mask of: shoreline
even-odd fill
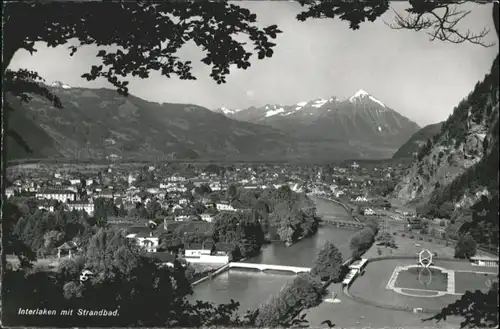
[[[229,262],[219,267],[214,271],[191,283],[191,287],[194,287],[199,284],[210,279],[215,277],[224,271],[228,270],[231,262]],[[319,229],[321,223],[328,224],[328,222],[321,219],[319,223],[318,222],[318,227],[314,233],[308,236],[302,237],[292,243],[288,244],[280,240],[268,240],[268,243],[262,245],[271,245],[277,243],[285,245],[288,248],[296,244],[305,239],[311,238],[318,234]],[[336,200],[332,200],[317,195],[313,195],[315,197],[329,201],[334,202],[342,206],[349,216],[353,218],[358,222],[360,222],[359,219],[351,214],[346,205]],[[246,260],[246,257],[238,261],[242,262]],[[252,256],[254,257],[262,254],[262,249],[258,255]],[[312,195],[310,192],[307,196]]]
[[[311,193],[309,193],[308,196],[311,195],[320,199],[333,202],[338,204],[344,208],[344,209],[350,217],[351,217],[357,222],[361,222],[361,220],[356,216],[352,214],[350,208],[345,204],[340,201],[323,196]]]

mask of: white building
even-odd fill
[[[368,215],[370,216],[375,215],[375,211],[373,209],[369,208],[368,208],[364,210],[364,215]]]
[[[71,191],[65,190],[45,190],[36,193],[35,196],[38,199],[43,199],[56,200],[65,203],[69,200],[70,201],[75,201],[76,197],[75,193]]]
[[[211,249],[204,249],[203,246],[198,247],[194,246],[193,247],[189,247],[185,249],[185,256],[186,258],[193,257],[199,257],[203,255],[208,256],[212,255],[211,254]]]
[[[67,204],[68,207],[70,211],[74,210],[81,211],[83,210],[84,211],[91,216],[94,214],[94,204],[92,200],[88,201],[90,202],[81,202],[75,201],[77,202],[71,202]]]
[[[5,192],[7,199],[14,196],[15,192],[14,194],[14,189],[9,187],[10,188],[6,188]]]
[[[38,208],[40,210],[44,210],[50,212],[54,212],[54,206],[50,205],[39,205]]]
[[[216,203],[216,209],[220,211],[235,211],[235,208],[233,206],[226,202],[220,202]]]
[[[473,265],[479,266],[492,267],[498,267],[499,265],[499,259],[497,255],[497,257],[479,256],[472,256],[474,257],[470,257],[470,261],[471,261]]]
[[[211,214],[207,213],[202,213],[200,216],[202,220],[208,222],[212,222],[213,220],[213,216]]]
[[[148,233],[135,233],[129,234],[125,237],[127,238],[135,240],[135,241],[139,247],[143,248],[146,252],[157,252],[157,250],[159,246],[159,238],[158,236],[154,236],[152,232]]]

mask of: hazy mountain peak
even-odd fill
[[[50,85],[53,87],[66,89],[70,89],[72,87],[68,85],[63,83],[60,81],[55,81]]]
[[[240,109],[230,109],[223,107],[217,109],[213,112],[221,113],[225,115],[233,115],[238,112],[242,110]]]
[[[359,89],[351,98],[349,98],[350,101],[356,98],[370,96],[370,94],[364,90],[363,89]]]
[[[353,103],[354,102],[359,101],[357,100],[367,99],[367,98],[385,108],[386,106],[384,103],[374,97],[366,91],[362,89],[359,89],[354,95],[349,98],[349,102]]]

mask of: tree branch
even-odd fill
[[[416,1],[411,1],[412,7],[406,10],[409,14],[405,17],[394,11],[395,17],[395,23],[384,23],[393,29],[405,29],[417,31],[424,30],[432,30],[428,33],[431,41],[437,40],[446,41],[457,44],[467,42],[485,47],[492,47],[495,43],[485,43],[484,38],[490,33],[489,29],[484,29],[477,33],[468,30],[463,34],[455,28],[457,24],[465,18],[472,11],[458,11],[457,6],[466,2],[464,1],[457,1],[452,4],[444,4],[436,2],[430,2],[416,3]],[[440,9],[444,9],[443,15],[436,12]]]

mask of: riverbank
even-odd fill
[[[228,303],[232,300],[240,302],[241,316],[248,310],[252,310],[257,308],[272,295],[278,293],[282,287],[296,278],[296,274],[292,273],[268,271],[264,272],[252,270],[231,269],[230,271],[222,271],[215,276],[212,275],[213,280],[207,278],[197,283],[193,289],[194,293],[189,301],[201,300],[218,304]],[[251,263],[303,267],[312,268],[314,257],[327,241],[333,242],[341,252],[344,259],[348,259],[351,255],[349,246],[351,237],[356,232],[349,229],[337,228],[325,223],[319,225],[317,232],[312,236],[300,240],[289,247],[285,246],[282,242],[263,245],[261,253],[247,260]],[[345,208],[334,202],[312,198],[318,202],[319,214],[349,221]]]
[[[357,222],[361,222],[360,218],[352,214],[352,210],[349,206],[338,200],[326,197],[326,196],[319,195],[311,193],[309,193],[308,196],[310,197],[312,196],[313,197],[327,201],[333,202],[341,206],[346,211],[347,215],[355,221]]]

